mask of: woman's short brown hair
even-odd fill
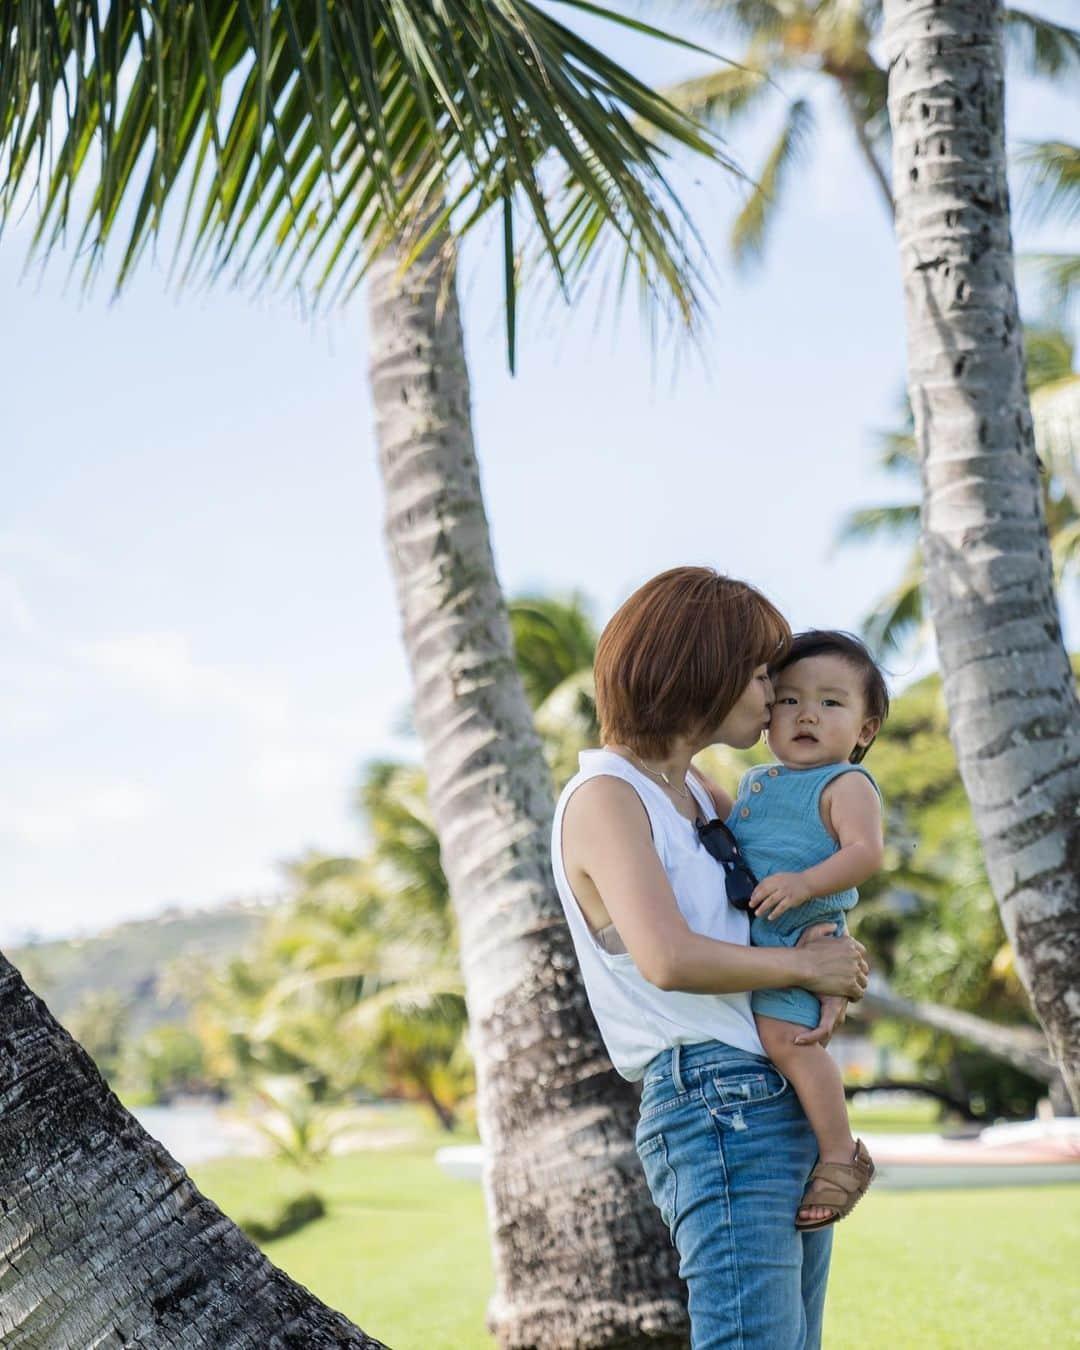
[[[711,568],[686,566],[668,570],[645,583],[622,604],[600,635],[594,665],[597,709],[603,742],[625,745],[643,756],[664,755],[675,737],[718,727],[737,701],[758,667],[781,657],[792,635],[789,625],[772,603],[748,583],[721,575]]]

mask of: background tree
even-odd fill
[[[747,120],[772,114],[775,133],[730,232],[731,251],[738,264],[749,264],[761,258],[771,225],[793,173],[809,161],[816,124],[825,94],[850,129],[877,196],[891,217],[893,209],[886,71],[877,58],[884,14],[881,0],[707,0],[693,9],[724,38],[736,37],[743,45],[737,59],[663,91],[675,105],[697,118],[714,121],[727,137]],[[1032,74],[1049,80],[1064,80],[1080,71],[1080,31],[1018,8],[1006,8],[1000,12],[1009,46]]]
[[[640,123],[705,152],[712,150],[693,124],[545,12],[516,0],[341,6],[220,6],[197,0],[191,8],[28,4],[3,10],[0,136],[10,160],[1,203],[10,214],[24,181],[44,183],[38,239],[55,246],[68,219],[76,185],[94,161],[93,193],[82,240],[91,271],[127,200],[136,208],[117,280],[122,283],[160,225],[166,199],[190,168],[187,209],[194,240],[185,274],[313,278],[316,297],[351,290],[379,247],[385,250],[370,273],[374,391],[391,552],[416,690],[416,722],[427,756],[429,790],[456,906],[481,1077],[481,1112],[492,1159],[490,1182],[498,1289],[492,1318],[506,1344],[631,1341],[684,1322],[681,1294],[666,1250],[630,1145],[633,1097],[607,1068],[562,923],[546,859],[551,787],[513,664],[505,609],[494,570],[469,425],[468,387],[446,227],[466,228],[495,206],[501,209],[511,361],[520,257],[514,224],[519,206],[537,224],[531,254],[547,261],[563,289],[580,280],[613,234],[619,245],[614,262],[691,319],[696,300],[680,209]],[[587,1138],[594,1176],[567,1162],[567,1141]],[[617,1212],[591,1203],[614,1188],[628,1197]],[[561,1206],[575,1213],[578,1246],[569,1249]],[[41,155],[53,137],[53,106],[62,126],[55,157]],[[540,1008],[547,1014],[540,1041],[527,1033]]]
[[[1021,975],[1076,1104],[1080,1108],[1080,1001],[1075,987],[1080,961],[1080,880],[1074,863],[1079,840],[1075,806],[1080,795],[1080,709],[1058,619],[1046,522],[1027,395],[1013,267],[1004,144],[1000,6],[992,0],[945,0],[938,4],[885,0],[897,221],[908,330],[908,381],[923,479],[922,544],[951,732],[993,888]]]
[[[65,1019],[65,1025],[93,1059],[103,1076],[112,1081],[116,1080],[123,1054],[129,1021],[129,1010],[127,1002],[113,990],[87,993]]]
[[[1027,325],[1023,331],[1028,393],[1032,396],[1035,442],[1043,471],[1044,501],[1056,585],[1074,579],[1080,555],[1080,471],[1077,459],[1080,441],[1067,432],[1074,419],[1066,410],[1080,395],[1080,375],[1075,368],[1075,343],[1061,327]],[[925,569],[919,542],[920,510],[918,498],[919,460],[910,405],[905,396],[903,424],[880,437],[879,467],[910,484],[915,494],[910,500],[857,509],[849,514],[841,525],[837,542],[844,544],[885,537],[914,541],[898,582],[879,597],[862,621],[863,633],[872,646],[887,656],[901,649],[913,635],[924,641],[929,626],[925,602]]]
[[[1024,205],[1030,217],[1040,222],[1050,218],[1072,225],[1080,219],[1080,146],[1063,140],[1028,144],[1018,156],[1019,163],[1028,170]],[[1045,300],[1051,308],[1066,312],[1080,285],[1080,253],[1068,251],[1030,255],[1025,260],[1033,266],[1041,280]]]

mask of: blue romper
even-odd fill
[[[744,857],[759,881],[777,872],[801,871],[822,862],[840,849],[826,829],[820,815],[820,795],[827,785],[845,772],[862,772],[881,794],[873,778],[860,764],[836,763],[805,769],[794,769],[778,764],[756,766],[743,775],[731,814],[726,822],[736,837]],[[844,929],[844,912],[855,906],[859,894],[854,887],[828,896],[817,897],[771,921],[762,916],[751,919],[751,944],[765,947],[794,946],[807,926],[825,921],[836,922],[838,936]],[[753,1013],[812,1028],[818,1026],[820,1001],[806,989],[757,990],[752,996]]]

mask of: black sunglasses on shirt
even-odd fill
[[[725,878],[725,886],[729,903],[739,911],[748,911],[751,895],[759,882],[741,854],[738,844],[732,832],[721,819],[716,818],[706,823],[699,818],[696,822],[696,829],[700,841],[712,857],[723,866]]]

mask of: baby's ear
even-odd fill
[[[858,738],[857,744],[861,746],[866,746],[870,744],[881,729],[882,721],[881,717],[873,717],[865,719]]]

